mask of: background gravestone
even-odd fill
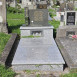
[[[70,11],[66,12],[66,25],[76,25],[76,12],[68,12]]]
[[[6,0],[0,0],[0,32],[8,33],[8,31],[6,23]]]
[[[67,7],[68,5],[68,10],[74,10],[74,4],[72,3],[68,3]]]
[[[75,11],[66,11],[65,14],[65,25],[61,26],[59,26],[59,28],[57,30],[57,38],[62,37],[67,37],[68,36],[69,37],[71,35],[77,35],[77,24],[76,26],[77,19],[76,21],[77,16],[77,12]]]
[[[37,8],[40,9],[47,9],[47,2],[45,1],[39,1],[41,2],[37,2]]]
[[[65,2],[61,4],[60,5],[60,11],[64,11],[65,9],[63,8],[66,8],[66,3]]]

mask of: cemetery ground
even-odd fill
[[[24,12],[20,13],[8,13],[7,11],[7,19],[9,31],[11,33],[17,33],[20,37],[20,30],[19,29],[21,25],[25,23]],[[0,77],[14,77],[16,75],[15,72],[14,72],[10,69],[9,69],[2,65],[0,65]],[[1,54],[6,44],[10,38],[11,36],[7,34],[1,33],[0,34],[0,54]],[[54,38],[56,34],[56,27],[57,29],[60,23],[60,21],[55,21],[54,19],[51,21],[49,21],[50,24],[54,26]],[[61,77],[77,77],[77,70],[73,70],[75,71],[70,71],[70,73],[69,74],[61,75]],[[36,70],[34,71],[26,70],[25,72],[27,73],[25,74],[29,74],[27,75],[38,72]],[[37,73],[36,77],[40,77],[40,75],[41,74]],[[55,16],[56,15],[51,15],[51,17]],[[5,37],[6,37],[6,38],[5,39]],[[52,75],[52,77],[53,77],[53,76]]]

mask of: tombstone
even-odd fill
[[[0,32],[8,33],[7,25],[6,18],[6,0],[0,0]]]
[[[67,10],[74,10],[74,4],[73,3],[69,3],[67,4],[68,8]]]
[[[63,71],[63,64],[65,64],[65,63],[56,44],[53,38],[53,25],[52,27],[49,23],[48,25],[48,10],[46,9],[37,9],[35,10],[29,10],[29,14],[30,24],[26,26],[26,24],[23,24],[20,28],[21,34],[21,38],[17,49],[13,60],[12,62],[12,66],[13,70],[33,70],[48,71]],[[33,38],[22,38],[25,37],[32,37],[33,35]],[[27,13],[26,10],[25,12]],[[42,66],[37,66],[40,65]]]
[[[77,49],[76,50],[77,46],[77,23],[76,25],[77,19],[77,12],[75,11],[66,11],[65,16],[65,23],[64,21],[65,25],[61,26],[57,29],[57,33],[56,42],[57,44],[60,48],[62,55],[63,55],[67,65],[68,65],[68,66],[70,70],[73,69],[77,69],[76,65],[77,67],[77,53],[76,55]]]
[[[77,8],[77,1],[75,1],[74,4],[75,8]]]
[[[17,3],[17,1],[16,0],[12,0],[10,4],[11,7],[16,7]]]
[[[65,9],[63,8],[66,8],[66,2],[65,2],[61,4],[60,5],[60,11],[64,11]]]
[[[37,9],[47,9],[47,2],[45,1],[41,1],[36,3],[37,5]]]
[[[60,2],[58,0],[56,4],[58,6],[60,6]]]
[[[68,36],[69,37],[69,35],[74,35],[75,34],[77,35],[77,26],[76,26],[76,22],[77,22],[76,18],[77,19],[77,12],[76,11],[67,11],[65,12],[65,21],[63,22],[64,24],[59,26],[59,28],[57,29],[57,38],[59,38],[59,37],[67,37]],[[64,25],[65,24],[65,25]]]
[[[35,26],[39,26],[37,25],[42,26],[47,26],[48,24],[48,10],[46,9],[38,9],[34,10],[30,10],[29,13],[30,23],[31,27],[32,25]]]
[[[76,12],[71,12],[73,11],[69,12],[69,10],[66,14],[67,18],[66,16],[66,23],[65,24],[69,26],[72,25],[76,25]]]

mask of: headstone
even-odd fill
[[[47,26],[48,24],[48,10],[46,9],[37,9],[35,10],[29,10],[29,15],[30,23],[31,27],[32,25],[35,26]]]
[[[67,2],[69,3],[65,2],[61,4],[60,5],[60,9],[61,11],[65,11],[74,10],[74,4],[69,2]]]
[[[6,20],[6,0],[0,0],[0,32],[8,33],[7,25]]]
[[[70,26],[71,25],[76,25],[76,12],[69,11],[67,12],[66,13],[66,25]]]
[[[66,8],[66,2],[65,2],[61,4],[60,5],[60,11],[64,11],[65,9],[63,8]]]
[[[37,8],[40,9],[47,9],[47,2],[45,1],[39,1],[41,2],[37,2]]]
[[[68,3],[67,7],[68,5],[68,10],[74,10],[74,4],[72,3]]]
[[[74,4],[75,8],[77,8],[77,2],[76,0]]]
[[[17,3],[17,1],[16,0],[12,0],[10,4],[11,7],[16,7]]]

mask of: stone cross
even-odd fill
[[[0,0],[0,32],[8,33],[8,31],[6,23],[6,0]]]

